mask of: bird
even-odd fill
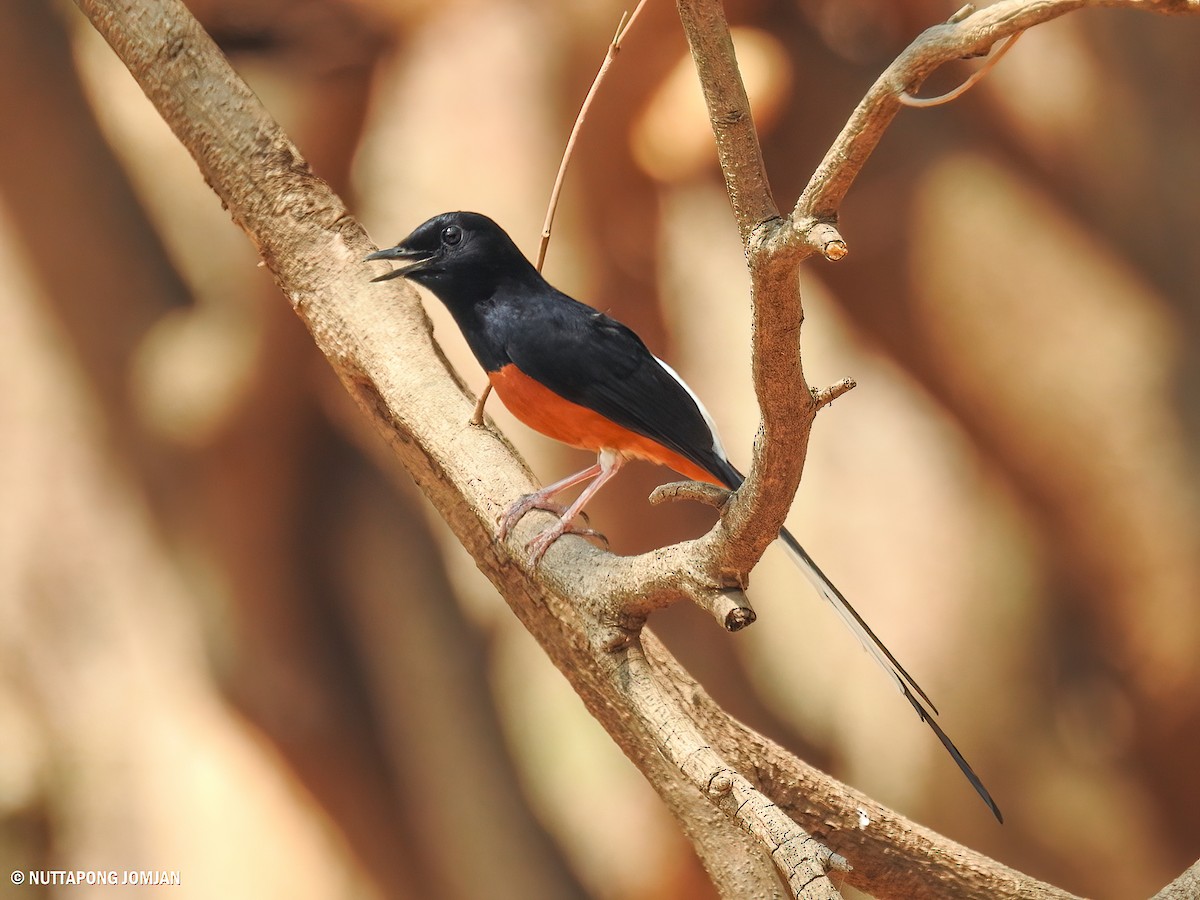
[[[370,280],[377,283],[400,277],[426,288],[446,306],[498,397],[520,422],[560,442],[597,453],[596,463],[515,501],[500,518],[501,541],[530,509],[550,510],[558,520],[528,543],[529,563],[534,566],[556,540],[566,533],[595,534],[577,523],[587,502],[632,458],[661,464],[688,478],[736,491],[745,477],[731,464],[711,415],[677,372],[651,352],[637,334],[618,320],[553,288],[498,223],[481,213],[457,211],[431,217],[393,247],[370,253],[363,262],[385,260],[404,264]],[[934,717],[938,712],[931,700],[786,527],[778,535],[784,549],[812,586],[832,607],[932,731],[999,822],[1004,822],[999,807],[959,750]],[[562,507],[552,500],[568,488],[587,482],[572,504]]]

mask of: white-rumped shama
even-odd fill
[[[524,424],[563,443],[598,453],[596,464],[515,502],[500,522],[502,539],[529,509],[551,509],[560,519],[529,543],[530,559],[535,563],[557,538],[576,529],[574,522],[590,498],[631,458],[660,463],[687,477],[737,490],[745,478],[730,464],[710,414],[676,372],[650,352],[634,332],[616,320],[554,289],[524,256],[505,231],[485,215],[451,211],[427,220],[396,246],[370,254],[366,260],[397,260],[408,265],[372,279],[377,282],[401,276],[427,288],[446,305],[505,406]],[[933,716],[938,712],[924,692],[786,528],[778,536],[794,562],[842,618],[931,729],[1000,822],[1004,819],[988,791]],[[562,490],[590,480],[576,501],[565,509],[551,502]]]

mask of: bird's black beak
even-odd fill
[[[386,260],[396,260],[411,263],[371,279],[372,282],[380,282],[409,274],[423,267],[423,265],[433,260],[438,254],[436,250],[413,249],[400,245],[376,251],[365,257],[363,261]]]

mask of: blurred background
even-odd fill
[[[112,53],[70,3],[6,0],[0,13],[0,571],[0,869],[180,870],[179,898],[703,898],[713,893],[684,836],[362,424],[254,253]],[[654,615],[652,626],[731,713],[896,810],[1025,872],[1098,899],[1149,896],[1200,855],[1200,352],[1200,116],[1200,21],[1094,10],[1034,29],[977,89],[945,108],[903,111],[850,194],[841,217],[849,258],[805,267],[805,364],[815,387],[852,375],[860,386],[819,416],[791,526],[942,709],[942,721],[992,790],[1009,821],[998,827],[913,713],[776,550],[754,574],[758,625],[732,637],[690,607]],[[623,9],[616,0],[191,0],[193,9],[313,164],[385,246],[437,211],[487,211],[532,255],[563,142]],[[633,325],[706,399],[736,463],[747,465],[757,418],[749,375],[747,277],[674,5],[654,0],[636,25],[593,110],[569,175],[545,271],[552,282]],[[727,4],[779,204],[788,209],[866,87],[921,29],[952,14],[959,0],[736,0]],[[591,510],[617,552],[635,552],[704,531],[713,513],[683,504],[650,509],[644,496],[670,472],[633,465]],[[547,483],[584,462],[513,422],[495,399],[488,409]],[[430,301],[438,336],[470,385],[485,383],[448,318]],[[944,69],[921,93],[946,91],[978,63]],[[5,877],[0,897],[48,896]]]

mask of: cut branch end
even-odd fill
[[[754,623],[757,617],[744,591],[739,588],[719,588],[715,587],[703,588],[694,585],[692,593],[695,603],[711,615],[724,630],[732,633],[737,632]]]
[[[804,233],[804,240],[807,245],[822,255],[827,261],[837,261],[845,257],[849,251],[848,245],[833,222],[820,221],[812,224]]]
[[[826,260],[831,261],[838,261],[847,255],[848,251],[848,247],[844,240],[839,238],[829,241],[822,246],[822,253]]]
[[[732,633],[739,631],[755,622],[757,617],[755,611],[746,603],[745,605],[735,605],[726,615],[723,624],[725,629]]]

